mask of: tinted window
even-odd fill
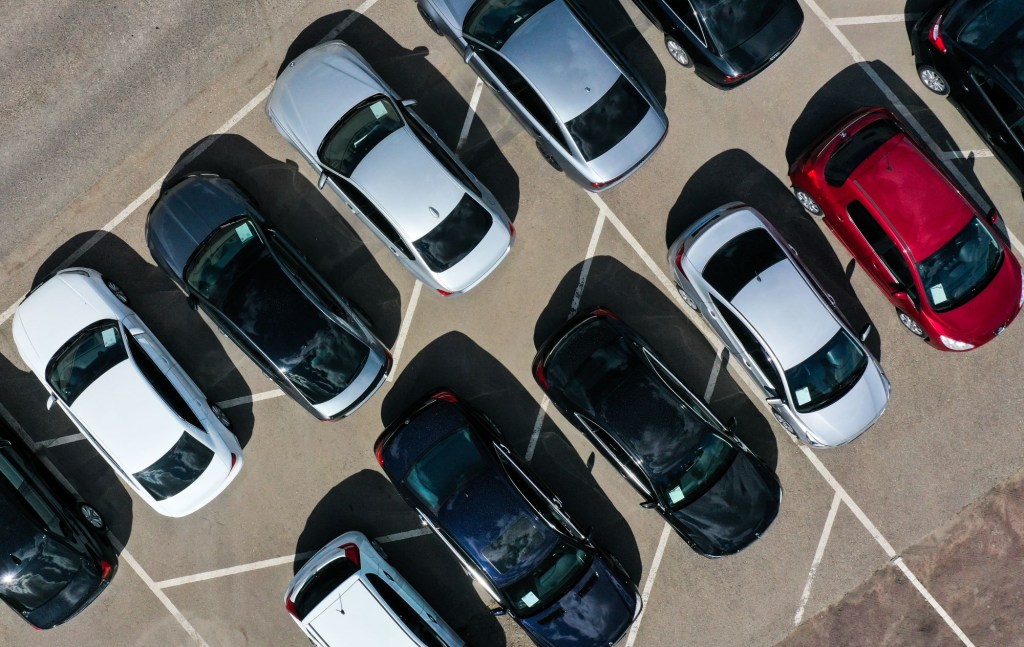
[[[768,353],[746,325],[731,311],[727,308],[716,298],[712,297],[715,306],[727,325],[733,332],[746,352],[773,386],[776,393],[779,397],[784,397],[784,392],[779,374]]]
[[[1014,135],[1020,139],[1024,139],[1024,108],[1001,87],[990,79],[977,73],[973,75],[993,108],[1006,125],[1012,130]]]
[[[764,0],[697,0],[697,4],[703,15],[709,31],[723,53],[742,44],[768,24],[784,3]]]
[[[844,142],[835,150],[825,166],[824,174],[827,183],[837,187],[842,186],[859,165],[887,141],[901,132],[895,122],[887,120],[880,120],[868,125]]]
[[[1003,256],[1002,248],[982,222],[975,217],[965,228],[935,253],[917,265],[928,300],[936,311],[941,312],[953,309],[965,303],[987,286],[999,269]]]
[[[64,532],[59,514],[54,506],[55,502],[47,495],[39,491],[32,483],[25,479],[21,471],[4,456],[0,455],[0,473],[13,490],[17,492],[48,530],[60,536],[64,536]],[[3,488],[3,496],[8,496],[7,488]],[[4,453],[11,450],[4,449]]]
[[[486,464],[480,450],[474,441],[468,428],[464,427],[439,442],[424,455],[409,471],[405,479],[405,483],[427,507],[436,512],[444,502],[460,488],[462,484],[486,469]]]
[[[553,0],[479,0],[470,9],[464,22],[463,31],[481,42],[499,50],[517,29],[524,24],[534,14],[549,4]]]
[[[205,432],[205,430],[195,414],[185,401],[181,395],[166,376],[153,361],[131,334],[127,338],[129,348],[135,362],[143,374],[164,401],[169,404],[178,416],[188,423]]]
[[[885,232],[872,214],[858,201],[853,201],[848,206],[848,213],[853,223],[874,251],[915,302],[918,298],[917,290],[908,264],[893,239]]]
[[[384,602],[407,628],[411,631],[428,647],[447,647],[445,642],[438,636],[428,624],[406,601],[400,594],[389,586],[384,580],[373,573],[367,573],[366,578]]]
[[[592,559],[585,551],[566,544],[561,544],[529,574],[503,589],[505,594],[520,615],[527,616],[535,614],[563,596],[565,591],[572,587],[589,567]]]
[[[619,143],[639,124],[650,108],[647,102],[626,77],[621,75],[604,95],[582,113],[565,124],[573,140],[579,148],[584,159],[588,161],[598,158]]]
[[[960,43],[985,51],[995,50],[1000,41],[1008,36],[1013,36],[1020,27],[1020,23],[1024,20],[1024,5],[1018,0],[992,0],[983,5],[966,23],[959,35],[958,39]]]
[[[117,323],[111,320],[104,320],[91,325],[79,333],[59,351],[50,362],[46,371],[47,381],[63,401],[70,405],[79,397],[84,390],[103,374],[128,357],[122,342],[120,329]]]
[[[133,475],[155,500],[161,501],[178,494],[195,482],[202,474],[212,461],[215,453],[186,431],[170,451],[149,467]]]
[[[545,103],[537,93],[512,65],[501,56],[483,48],[477,48],[477,53],[484,60],[488,67],[499,79],[509,92],[523,107],[564,149],[564,138],[555,119]]]
[[[340,557],[325,565],[314,574],[299,591],[295,598],[295,611],[300,619],[305,618],[321,601],[358,571],[358,567],[345,557]]]
[[[766,270],[787,257],[772,236],[763,228],[754,228],[735,237],[718,250],[707,263],[702,274],[705,279],[723,298],[730,301],[749,283]]]
[[[735,447],[714,433],[709,432],[703,435],[694,450],[670,470],[657,475],[655,485],[662,499],[666,501],[672,510],[683,508],[717,481],[731,464],[737,452]]]
[[[346,177],[350,176],[358,165],[372,149],[390,134],[404,125],[392,101],[378,94],[358,105],[342,118],[325,138],[317,155],[327,167]]]
[[[466,193],[450,214],[436,227],[413,244],[429,268],[436,273],[444,272],[459,262],[471,252],[485,236],[493,224],[492,216],[474,199]]]
[[[824,407],[836,401],[853,387],[865,370],[867,363],[867,357],[863,350],[844,329],[840,329],[830,341],[804,361],[784,372],[795,401],[795,407],[798,412],[807,413]]]

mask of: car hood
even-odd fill
[[[801,422],[810,430],[811,440],[830,447],[840,446],[853,440],[873,425],[885,410],[889,397],[889,385],[874,360],[869,358],[865,371],[856,384],[837,401],[821,409],[808,413],[797,414]]]
[[[768,468],[742,451],[738,451],[731,465],[715,484],[687,506],[671,513],[673,523],[708,556],[722,556],[737,552],[755,541],[770,525],[778,514],[782,494],[778,480]]]
[[[35,626],[44,629],[51,628],[66,621],[79,612],[96,594],[101,582],[98,570],[86,561],[82,560],[81,567],[65,588],[44,604],[25,615],[25,618]]]
[[[376,94],[391,95],[369,65],[356,51],[341,41],[330,41],[305,52],[289,64],[279,77],[268,99],[267,112],[274,124],[292,144],[314,159],[325,136],[341,117],[362,101]]]
[[[1020,300],[1022,288],[1021,266],[1010,249],[1004,247],[1004,260],[996,274],[985,288],[966,303],[950,311],[931,314],[940,323],[939,330],[944,330],[947,337],[977,345],[989,341],[1000,327],[1007,325],[1015,319],[1020,309]]]
[[[786,0],[771,21],[744,42],[723,54],[723,58],[740,74],[756,71],[771,61],[774,56],[783,50],[794,40],[801,30],[804,16],[797,0]]]
[[[569,591],[559,601],[533,616],[519,620],[521,624],[537,644],[543,647],[577,647],[614,644],[626,631],[631,624],[637,611],[638,600],[634,590],[599,558],[595,558],[591,567]]]
[[[668,121],[658,108],[652,106],[637,126],[611,149],[587,163],[601,181],[609,182],[623,176],[653,154],[663,141],[668,129]]]

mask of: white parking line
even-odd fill
[[[835,18],[831,19],[832,24],[838,26],[878,24],[887,23],[902,23],[915,21],[922,15],[917,13],[911,13],[909,14],[893,14],[855,17]]]
[[[972,150],[954,151],[946,151],[940,156],[944,160],[951,160],[966,159],[970,157],[979,158],[993,158],[994,154],[989,149],[970,149]]]
[[[36,449],[55,447],[86,439],[81,433],[75,433],[69,435],[52,439],[41,441],[35,444]]]
[[[404,347],[407,336],[410,330],[413,317],[423,284],[420,280],[416,280],[412,293],[409,304],[402,322],[394,347],[392,354],[392,367],[387,378],[387,382],[393,382],[401,354]]]
[[[285,396],[284,392],[278,389],[273,390],[226,400],[217,403],[222,409],[226,409],[255,402]]]
[[[545,395],[543,399],[536,419],[528,446],[525,455],[526,462],[531,462],[537,445],[544,420],[547,414],[547,410],[551,400]]]
[[[668,523],[665,523],[653,561],[642,591],[641,596],[643,608],[633,624],[628,635],[625,647],[633,647],[637,637],[642,620],[647,610],[648,602],[665,550],[671,532],[671,528]]]
[[[833,498],[811,565],[810,569],[800,601],[799,607],[794,617],[794,625],[799,625],[802,620],[811,591],[816,572],[820,563],[832,529],[841,500],[841,498],[837,492]]]
[[[477,107],[481,94],[483,86],[482,80],[478,77],[469,103],[469,106],[455,151],[458,155],[468,136],[471,125],[474,119]]]
[[[706,402],[710,402],[712,396],[723,364],[723,351],[716,354],[711,373],[704,395],[704,399]]]

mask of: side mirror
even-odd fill
[[[872,324],[866,324],[860,332],[859,338],[862,342],[866,342],[873,329]]]
[[[417,105],[417,100],[413,99],[409,99],[407,100],[403,100],[401,103],[404,107],[409,108],[411,108]]]
[[[735,433],[738,424],[735,416],[730,417],[726,424],[726,429],[732,433]]]
[[[652,509],[658,506],[657,502],[652,500],[646,500],[641,503],[640,506],[645,509]]]
[[[507,615],[507,610],[503,608],[499,607],[500,608],[491,609],[490,614],[494,617],[499,617]]]
[[[989,222],[994,225],[998,223],[999,215],[994,206],[989,212],[986,217]]]
[[[194,310],[198,311],[198,302],[194,296],[187,296],[186,301],[189,307]]]
[[[322,190],[326,184],[328,176],[326,171],[321,171],[317,184],[318,188]]]
[[[766,398],[766,402],[769,406],[774,407],[781,407],[785,405],[782,399],[775,397]]]
[[[47,410],[50,410],[56,404],[57,400],[56,395],[51,393],[47,400],[46,405]]]
[[[894,283],[889,283],[890,293],[893,296],[898,296],[905,295],[906,291],[906,287],[900,283],[892,282]]]

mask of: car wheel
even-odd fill
[[[554,156],[545,150],[539,141],[537,141],[536,144],[538,150],[543,158],[557,171],[561,172],[562,168]]]
[[[103,518],[97,510],[84,502],[79,505],[79,512],[81,516],[88,525],[97,530],[103,530],[105,527],[105,523]]]
[[[941,96],[947,96],[950,90],[950,86],[944,77],[932,66],[925,65],[918,68],[919,77],[922,83],[931,91]]]
[[[422,18],[430,29],[437,35],[443,35],[441,31],[438,27],[435,22],[425,11],[421,5],[417,2],[417,9]]]
[[[906,313],[901,310],[897,309],[897,314],[900,321],[911,333],[920,338],[924,338],[925,336],[924,330],[920,324]]]
[[[379,543],[375,540],[371,538],[370,543],[373,548],[381,557],[385,562],[390,563],[390,558],[388,554]]]
[[[780,413],[773,408],[772,412],[775,418],[783,429],[788,433],[796,437],[796,433],[790,423],[783,418]]]
[[[669,36],[665,36],[665,45],[667,50],[670,55],[677,63],[686,68],[692,68],[694,64],[693,60],[682,46],[674,39]]]
[[[108,279],[103,279],[106,286],[111,292],[122,304],[127,305],[129,304],[129,300],[123,289],[114,282]]]
[[[794,195],[806,212],[815,217],[821,217],[823,214],[821,207],[811,196],[801,189],[794,188]]]
[[[228,430],[232,430],[232,423],[230,419],[221,407],[213,403],[209,403],[209,406],[212,412],[219,422]]]

